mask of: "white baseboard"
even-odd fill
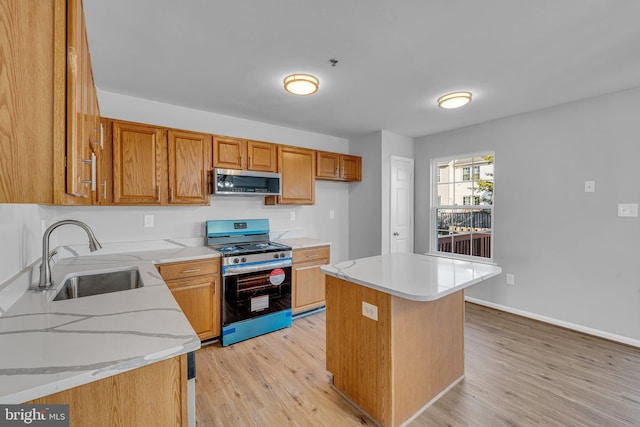
[[[585,326],[548,317],[518,309],[471,297],[465,295],[465,300],[477,304],[529,318],[587,334],[639,348],[640,348],[640,340],[614,334],[596,329],[590,328]]]

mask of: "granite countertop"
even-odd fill
[[[158,263],[217,257],[216,252],[204,246],[187,246],[172,242],[158,246],[166,249],[116,253],[113,248],[98,251],[93,255],[61,259],[52,269],[52,277],[58,288],[68,274],[86,271],[107,271],[130,266],[139,268],[143,286],[137,289],[59,301],[52,301],[57,289],[41,292],[28,291],[18,298],[0,318],[0,403],[20,403],[91,382],[165,359],[177,356],[200,348],[200,341],[154,266]],[[150,249],[154,245],[141,245]]]
[[[496,265],[434,256],[409,253],[393,253],[342,262],[321,267],[322,272],[329,275],[399,297],[416,301],[433,301],[487,279],[501,273],[502,269]]]
[[[295,237],[293,238],[284,238],[274,239],[274,241],[290,246],[294,249],[302,249],[321,246],[331,245],[332,243],[324,240],[306,237]]]

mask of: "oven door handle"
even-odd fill
[[[277,261],[267,262],[262,262],[251,264],[238,265],[222,266],[222,273],[223,277],[248,273],[292,266],[292,258],[284,258]]]

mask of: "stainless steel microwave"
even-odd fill
[[[212,191],[214,195],[262,196],[277,195],[281,195],[281,174],[277,173],[227,169],[214,169],[212,172]]]

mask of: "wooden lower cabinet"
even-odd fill
[[[31,404],[69,404],[70,427],[82,427],[86,426],[99,427],[125,426],[130,427],[146,427],[150,425],[164,427],[187,426],[187,369],[186,354],[158,362],[136,369],[24,403]]]
[[[220,335],[220,304],[221,300],[220,291],[219,264],[218,257],[209,259],[159,264],[157,268],[192,327],[201,340],[212,338]]]
[[[292,310],[293,314],[297,314],[317,308],[321,307],[325,305],[325,288],[324,275],[320,270],[320,266],[330,263],[330,245],[301,249],[295,249],[293,252],[293,263]]]

